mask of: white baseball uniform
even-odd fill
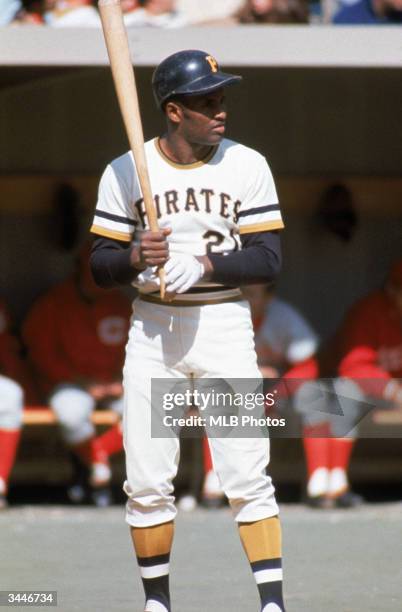
[[[256,341],[268,345],[272,355],[272,361],[268,364],[281,369],[284,363],[292,365],[299,363],[313,356],[317,351],[319,342],[318,337],[306,319],[290,304],[274,296],[269,302],[265,311],[265,316],[257,335]]]
[[[254,340],[249,308],[239,289],[202,281],[188,292],[179,296],[171,303],[161,303],[157,292],[142,295],[135,301],[133,318],[126,351],[124,374],[125,399],[124,432],[127,467],[125,490],[128,496],[127,521],[131,526],[145,527],[173,520],[175,513],[172,480],[177,472],[179,441],[175,437],[151,438],[151,378],[247,378],[260,379],[254,348]],[[231,253],[242,248],[238,235],[281,229],[283,225],[273,178],[266,161],[260,154],[225,138],[204,161],[186,165],[173,163],[162,153],[157,138],[145,144],[150,177],[160,228],[171,228],[172,232],[168,239],[171,254],[186,253],[198,256],[213,253]],[[211,448],[214,466],[237,520],[243,522],[260,520],[278,514],[271,478],[264,472],[269,459],[269,441],[265,438],[226,438],[211,438]],[[141,231],[148,228],[138,181],[131,153],[127,153],[110,164],[102,176],[92,232],[98,235],[128,242],[136,240]]]

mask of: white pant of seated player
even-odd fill
[[[94,436],[95,432],[95,428],[91,420],[91,415],[96,406],[96,402],[90,394],[79,387],[72,385],[61,385],[53,391],[49,401],[51,407],[56,415],[61,428],[63,438],[65,442],[71,445],[76,445]],[[109,402],[110,409],[120,415],[122,414],[124,405],[122,397]]]

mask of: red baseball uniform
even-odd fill
[[[402,326],[401,317],[396,306],[390,297],[383,291],[376,291],[354,305],[347,316],[339,336],[339,344],[340,354],[339,371],[340,375],[355,379],[361,379],[360,384],[365,392],[378,397],[383,395],[386,384],[390,378],[402,378]]]
[[[1,388],[0,395],[0,509],[6,506],[5,496],[7,492],[9,477],[14,463],[20,437],[23,396],[18,387],[7,379],[11,379],[28,389],[33,398],[28,382],[29,378],[25,365],[20,356],[18,340],[10,333],[10,322],[8,312],[4,302],[0,302],[0,384]]]
[[[0,301],[0,373],[14,379],[18,379],[21,372],[20,370],[21,366],[18,343],[15,337],[10,332],[10,321],[8,311],[4,302]]]
[[[39,382],[43,391],[48,393],[56,384],[83,381],[105,383],[120,380],[131,311],[131,302],[118,291],[106,291],[91,300],[85,298],[80,291],[74,279],[70,279],[52,289],[35,304],[24,325],[24,338],[29,350],[29,356],[39,376]]]
[[[36,398],[36,394],[31,375],[25,363],[21,357],[19,343],[16,337],[10,332],[10,319],[8,310],[5,303],[0,300],[0,373],[12,379],[20,384],[24,389],[28,402],[35,402]]]

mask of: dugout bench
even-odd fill
[[[16,462],[13,469],[11,486],[26,485],[42,485],[47,486],[64,485],[71,479],[72,467],[67,447],[61,437],[56,418],[51,409],[45,406],[27,406],[24,411],[22,435]],[[193,482],[192,486],[200,488],[202,483],[202,446],[200,438],[195,445],[188,439],[184,439],[182,446],[182,459],[176,483],[177,489],[186,488],[188,482]],[[120,417],[113,411],[106,409],[97,409],[92,413],[91,418],[96,430],[100,433],[118,422]],[[112,484],[120,489],[124,480],[125,474],[124,455],[122,451],[111,458],[110,462],[112,470]]]
[[[24,484],[58,485],[67,483],[71,477],[71,463],[66,445],[61,437],[56,418],[51,409],[45,406],[27,406],[24,411],[22,436],[16,462],[13,470],[11,485]],[[92,415],[92,420],[99,433],[118,422],[118,416],[114,411],[107,410],[95,410]],[[124,466],[123,453],[120,453],[111,459],[113,474],[113,479],[121,483],[123,478]]]
[[[12,485],[24,484],[60,485],[67,483],[71,476],[71,465],[66,447],[60,435],[55,416],[49,408],[44,406],[26,407],[24,411],[22,438],[12,477]],[[401,462],[402,448],[402,411],[392,411],[376,410],[366,417],[361,424],[362,437],[357,442],[351,465],[350,474],[353,483],[377,482],[402,482]],[[303,484],[305,477],[305,465],[301,440],[297,438],[291,439],[272,439],[272,445],[270,471],[275,481],[281,484]],[[190,463],[199,462],[201,471],[201,454],[199,449],[191,450],[191,442],[187,439],[183,439],[183,458],[177,485],[198,473],[197,469]],[[99,433],[118,422],[118,417],[112,410],[96,410],[91,417]],[[120,486],[124,479],[124,457],[122,452],[111,458],[114,485]]]

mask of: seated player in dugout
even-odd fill
[[[68,492],[71,502],[91,501],[100,507],[111,504],[109,456],[123,450],[120,421],[98,437],[90,418],[95,407],[108,407],[121,417],[123,407],[121,373],[131,311],[130,301],[119,291],[104,292],[94,283],[89,267],[90,244],[80,251],[74,272],[70,278],[52,288],[35,303],[24,322],[23,335],[28,354],[44,399],[49,403],[60,424],[62,436],[71,451],[74,467],[74,477]]]
[[[278,275],[281,263],[279,231],[283,224],[272,174],[264,157],[250,148],[225,138],[227,114],[225,102],[226,87],[239,82],[242,78],[221,71],[216,60],[205,51],[179,51],[167,58],[155,69],[152,82],[157,105],[167,120],[164,135],[146,142],[145,150],[160,231],[152,233],[149,229],[132,154],[126,153],[108,165],[101,179],[92,232],[96,234],[91,259],[93,275],[100,286],[109,287],[134,283],[139,289],[127,346],[124,370],[124,431],[127,477],[124,487],[128,497],[126,519],[129,524],[145,592],[145,612],[166,612],[171,610],[169,587],[169,563],[176,511],[172,481],[177,472],[179,449],[178,436],[151,437],[151,380],[157,378],[174,380],[244,378],[261,380],[256,358],[250,310],[238,287],[246,285],[269,283]],[[260,611],[276,612],[285,610],[282,592],[281,529],[272,481],[266,470],[269,459],[269,439],[263,436],[252,438],[210,437],[213,464],[239,527],[240,538],[254,574],[261,600]],[[161,300],[156,266],[165,266],[168,301]]]
[[[339,375],[352,383],[352,396],[363,400],[368,397],[375,406],[402,410],[402,259],[394,262],[389,271],[383,288],[373,292],[355,304],[347,314],[337,340],[337,349],[339,356]]]
[[[256,348],[262,373],[267,378],[282,377],[285,405],[290,399],[292,408],[301,418],[301,430],[307,470],[306,490],[303,498],[307,504],[313,507],[325,509],[354,507],[362,502],[362,498],[351,490],[347,475],[355,436],[348,435],[353,429],[356,422],[355,415],[344,415],[341,419],[332,406],[334,391],[342,392],[342,381],[338,380],[338,364],[333,357],[333,341],[323,348],[319,346],[319,338],[310,324],[293,305],[277,297],[273,287],[267,288],[264,296],[262,288],[254,287],[250,297],[248,288],[246,294],[251,300],[256,336]],[[322,389],[320,410],[316,409],[317,388]]]
[[[12,333],[9,313],[5,303],[0,299],[0,510],[7,506],[7,495],[10,475],[14,464],[19,443],[22,423],[24,400],[32,401],[36,400],[35,390],[28,370],[21,356],[21,348],[16,336]]]
[[[295,394],[295,407],[304,420],[304,443],[309,475],[307,490],[309,503],[318,507],[336,506],[344,508],[357,506],[362,502],[362,498],[351,490],[348,475],[348,470],[358,431],[358,423],[365,414],[366,406],[402,410],[402,260],[392,266],[383,288],[370,294],[352,306],[336,334],[319,352],[318,358],[305,364],[306,373],[302,377],[307,379],[307,371],[311,369],[311,378],[332,377],[332,401],[336,402],[326,420],[318,412],[312,413],[308,411],[316,396],[315,386],[304,383]],[[337,413],[337,406],[341,406],[342,416]]]
[[[342,409],[343,415],[337,414],[337,410],[332,410],[327,419],[319,418],[319,413],[310,413],[305,409],[314,402],[315,389],[307,383],[298,388],[295,397],[296,410],[302,414],[304,419],[304,443],[309,475],[307,490],[310,503],[319,507],[337,506],[343,508],[356,506],[362,502],[362,498],[351,490],[348,475],[348,468],[358,432],[358,424],[368,407],[395,410],[402,410],[402,259],[392,265],[383,288],[371,293],[352,306],[334,337],[319,351],[318,358],[305,364],[305,380],[309,369],[312,378],[332,379],[332,397]],[[294,373],[290,372],[293,378],[297,378]]]
[[[242,289],[243,294],[250,304],[259,369],[264,378],[277,378],[281,377],[308,378],[311,374],[311,367],[308,361],[314,358],[318,347],[318,337],[308,322],[292,305],[277,297],[274,284],[268,285],[250,285]],[[204,506],[215,507],[223,503],[224,497],[216,474],[213,470],[208,440],[204,438],[203,442],[204,474],[204,481],[202,491],[202,501]]]

